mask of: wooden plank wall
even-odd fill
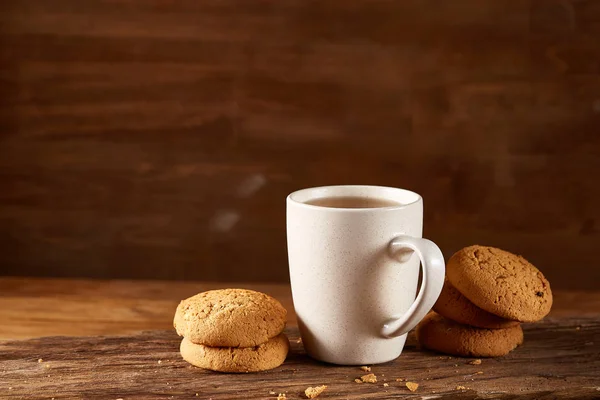
[[[420,192],[425,198],[425,234],[439,244],[447,257],[462,246],[477,243],[499,246],[525,255],[545,272],[556,288],[597,288],[600,281],[600,177],[600,1],[516,0],[401,1],[365,0],[214,0],[3,0],[0,7],[0,274],[217,280],[286,281],[288,277],[285,244],[284,197],[298,187],[352,183],[400,186]]]

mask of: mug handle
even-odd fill
[[[439,248],[430,240],[403,235],[393,238],[389,244],[389,251],[392,256],[398,258],[402,261],[407,259],[415,251],[420,258],[422,270],[422,281],[420,290],[414,302],[406,313],[392,317],[384,323],[381,333],[384,337],[390,338],[400,336],[408,332],[416,326],[425,316],[431,309],[437,300],[441,292],[443,286],[445,274],[445,267],[443,255]]]

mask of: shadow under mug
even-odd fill
[[[423,204],[421,196],[408,190],[376,186],[349,185],[311,188],[297,191],[287,196],[287,242],[293,301],[304,346],[310,356],[321,361],[344,365],[358,365],[382,363],[393,360],[400,355],[405,344],[407,332],[416,326],[433,306],[442,289],[445,271],[443,255],[433,242],[422,238]],[[347,197],[386,201],[388,206],[363,208],[345,208],[309,204],[323,204],[318,200]],[[416,295],[420,263],[423,271],[420,292]]]

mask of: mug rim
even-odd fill
[[[327,185],[323,186],[311,187],[297,190],[289,194],[286,198],[287,202],[301,207],[318,210],[345,212],[363,212],[367,211],[372,212],[376,210],[386,211],[399,210],[404,209],[423,202],[422,196],[415,192],[407,189],[376,185]],[[332,189],[358,189],[377,190],[387,192],[395,192],[400,195],[413,197],[413,200],[408,202],[402,202],[399,205],[380,207],[348,208],[340,207],[331,207],[308,204],[304,202],[315,199],[320,197],[318,195],[302,201],[296,197],[314,192],[330,190]],[[390,196],[377,196],[387,200],[400,201]]]

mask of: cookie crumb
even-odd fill
[[[200,395],[197,393],[194,395],[197,397]]]
[[[483,374],[483,371],[478,371],[473,374],[475,375],[479,375]]]
[[[396,380],[395,378],[396,382],[402,382],[405,380],[402,378],[396,378]]]
[[[456,390],[464,390],[468,389],[464,386],[458,385],[460,386],[456,386]]]
[[[162,362],[162,360],[158,360],[158,364],[161,364]]]
[[[370,374],[364,375],[360,377],[361,381],[367,383],[375,383],[377,382],[377,378],[375,374],[371,373]]]
[[[305,394],[307,398],[312,399],[317,397],[328,387],[325,385],[320,385],[322,386],[313,387],[309,387],[305,390]]]
[[[43,361],[42,357],[41,359],[40,357],[37,361],[38,363],[42,363]]]
[[[363,383],[363,381],[361,379],[357,378],[354,380],[354,382],[359,383]]]
[[[277,393],[271,390],[270,392],[269,390],[269,395],[273,395],[277,394]]]
[[[277,397],[277,400],[286,400],[287,398],[285,393],[279,393]]]
[[[383,385],[384,387],[388,387],[390,385],[388,383],[384,383]]]
[[[371,367],[365,366],[361,366],[360,369],[366,372],[370,372],[371,371]]]
[[[454,364],[454,367],[458,367],[458,364]]]
[[[581,330],[581,328],[582,327],[578,326],[574,329],[577,331]]]
[[[406,382],[405,384],[408,389],[412,392],[414,392],[418,389],[419,385],[418,383],[412,382]]]
[[[297,345],[298,344],[302,343],[302,338],[298,338],[296,341]]]
[[[476,360],[469,361],[468,364],[473,365],[480,365],[482,363],[481,359],[474,359]]]
[[[11,390],[14,388],[12,387],[7,388],[10,390]]]

